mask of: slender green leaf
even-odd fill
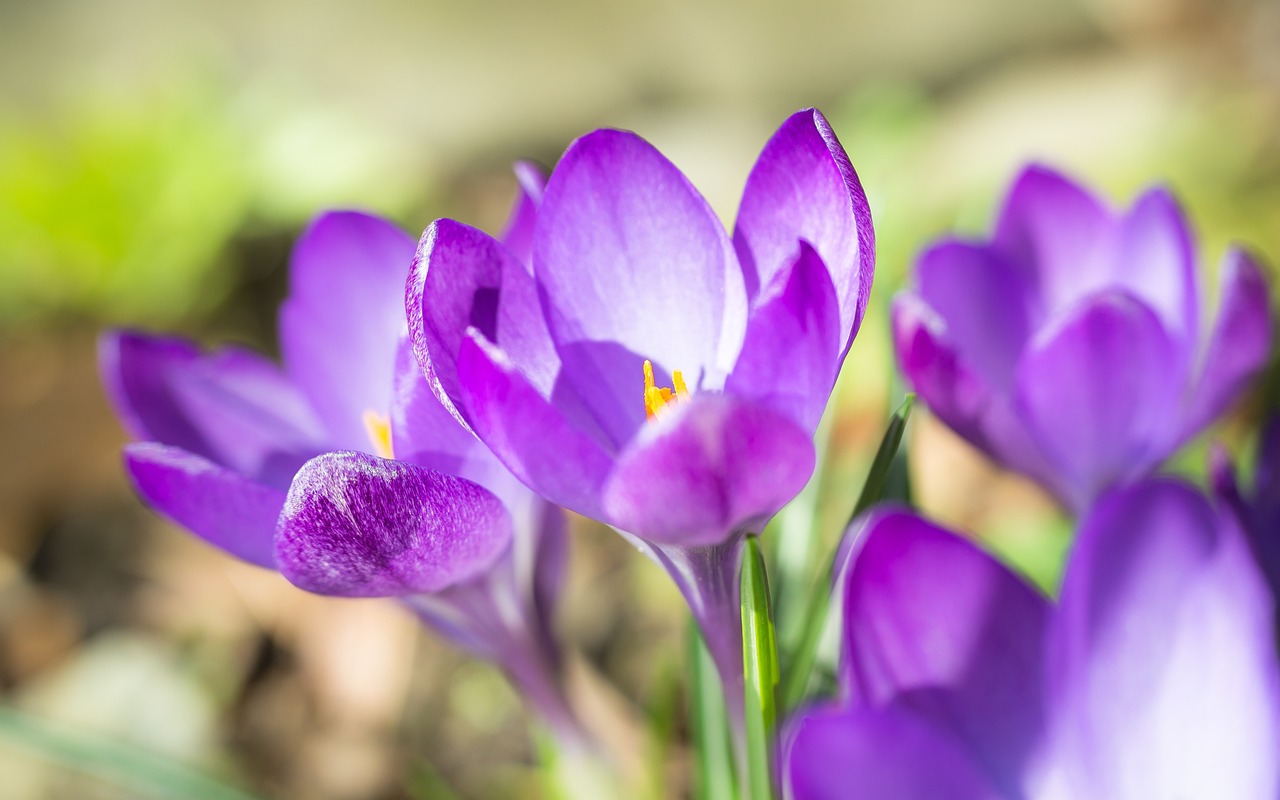
[[[771,605],[765,566],[757,536],[748,536],[741,581],[741,598],[745,691],[745,721],[747,744],[747,797],[751,800],[768,800],[775,796],[774,775],[771,762],[773,729],[777,714],[776,695],[778,680],[778,661]]]
[[[700,800],[731,800],[735,799],[734,771],[724,695],[714,661],[700,634],[696,622],[689,622],[687,652],[689,653],[692,697],[692,728],[695,757],[695,799]]]
[[[796,707],[804,698],[810,684],[820,642],[828,615],[831,588],[839,542],[836,549],[826,561],[824,569],[812,586],[805,609],[802,634],[789,662],[782,694],[783,708],[788,710]],[[851,516],[850,521],[884,498],[888,489],[893,488],[898,497],[909,496],[905,457],[898,452],[915,399],[914,393],[908,393],[891,417]]]
[[[0,741],[32,751],[40,757],[61,767],[128,788],[140,797],[193,800],[252,800],[252,796],[181,764],[120,742],[67,729],[53,723],[0,704]]]

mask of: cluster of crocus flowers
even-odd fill
[[[1078,515],[1106,488],[1143,477],[1221,412],[1267,362],[1272,327],[1266,281],[1247,252],[1232,248],[1223,264],[1220,309],[1212,332],[1203,340],[1197,262],[1189,228],[1172,196],[1161,188],[1146,192],[1124,213],[1115,213],[1067,178],[1040,167],[1030,167],[1014,183],[989,242],[946,240],[923,253],[915,270],[915,287],[894,300],[893,325],[899,362],[908,381],[942,421],[1002,465],[1036,479]]]
[[[966,539],[904,510],[884,509],[869,520],[844,579],[841,699],[805,710],[789,723],[782,769],[793,800],[856,798],[987,800],[1067,800],[1071,798],[1219,800],[1270,800],[1280,793],[1280,668],[1276,653],[1275,602],[1232,515],[1221,513],[1190,486],[1157,479],[1106,493],[1082,520],[1059,598],[1051,602]]]
[[[550,631],[550,618],[565,554],[562,512],[527,490],[440,406],[423,379],[408,346],[402,311],[404,284],[414,249],[412,240],[389,223],[358,212],[334,212],[316,219],[296,245],[290,267],[290,292],[279,314],[283,368],[256,354],[233,347],[206,354],[190,342],[131,332],[111,332],[101,339],[101,368],[109,396],[136,443],[125,447],[126,468],[138,492],[153,507],[215,546],[250,563],[276,570],[302,589],[337,597],[398,597],[453,641],[502,668],[561,740],[581,745],[579,729],[565,702],[558,673],[561,657]],[[531,210],[527,198],[519,204],[509,230],[517,237]]]
[[[615,527],[668,569],[691,604],[730,693],[740,703],[741,671],[737,574],[742,536],[756,532],[805,485],[815,464],[813,432],[864,314],[873,276],[874,246],[867,200],[843,149],[819,111],[804,110],[787,119],[766,145],[748,179],[732,238],[690,181],[651,145],[632,133],[600,129],[570,145],[544,186],[529,258],[464,223],[443,219],[432,224],[421,239],[409,287],[407,311],[414,350],[439,398],[529,487],[555,503]]]

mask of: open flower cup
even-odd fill
[[[1231,249],[1222,265],[1220,310],[1212,330],[1204,336],[1196,254],[1189,226],[1171,194],[1161,188],[1145,192],[1127,212],[1114,212],[1067,178],[1040,167],[1030,167],[1016,180],[989,241],[946,240],[928,249],[917,262],[914,288],[895,298],[893,320],[897,357],[908,381],[943,422],[999,463],[1039,481],[1079,516],[1102,491],[1145,476],[1223,411],[1267,362],[1272,326],[1267,283],[1259,266],[1245,250]]]
[[[402,306],[404,283],[414,251],[413,240],[385,221],[353,211],[321,215],[303,235],[292,254],[289,295],[279,314],[283,367],[238,347],[206,353],[187,341],[131,332],[108,332],[101,341],[100,360],[107,392],[130,434],[140,442],[125,447],[126,469],[139,493],[155,509],[236,558],[279,571],[302,589],[326,595],[353,597],[396,596],[458,644],[501,667],[562,741],[577,746],[582,741],[559,686],[559,654],[548,627],[565,555],[563,513],[526,490],[470,433],[457,424],[431,393],[408,346]],[[507,233],[518,240],[537,208],[523,196]]]
[[[599,129],[573,142],[556,167],[543,189],[528,260],[516,249],[462,223],[442,218],[431,225],[420,242],[405,300],[414,352],[439,399],[526,485],[554,503],[614,526],[670,572],[693,610],[723,677],[731,705],[740,707],[742,684],[738,570],[743,536],[756,532],[806,484],[815,463],[813,433],[866,308],[874,267],[873,233],[865,195],[842,147],[819,112],[806,109],[787,119],[765,147],[746,184],[732,239],[703,198],[678,169],[637,134]]]

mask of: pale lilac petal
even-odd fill
[[[1036,315],[1036,303],[1022,271],[991,248],[957,241],[945,241],[927,250],[920,258],[916,269],[917,295],[937,316],[945,326],[946,337],[987,385],[1004,394],[1011,392],[1018,359],[1032,331],[1032,322]]]
[[[160,513],[215,546],[238,558],[263,567],[274,568],[272,538],[286,495],[283,490],[261,484],[186,450],[153,442],[129,444],[124,449],[125,466],[141,498]]]
[[[500,500],[483,488],[463,479],[404,463],[352,452],[323,453],[305,465],[290,488],[275,540],[276,560],[281,573],[298,587],[320,594],[365,597],[431,593],[476,577],[491,567],[511,547],[512,521]]]
[[[794,260],[800,239],[810,242],[830,271],[840,306],[842,353],[855,336],[866,308],[874,274],[875,244],[870,209],[862,187],[844,149],[821,113],[814,109],[804,109],[787,119],[765,146],[748,179],[735,226],[734,243],[741,261],[750,297],[754,297]]]
[[[1184,349],[1193,350],[1200,331],[1199,322],[1196,255],[1189,225],[1178,203],[1167,189],[1157,188],[1144,193],[1120,222],[1114,264],[1114,284],[1126,289],[1151,309]]]
[[[518,195],[510,216],[502,233],[498,238],[517,259],[531,269],[533,241],[538,212],[545,190],[546,176],[542,168],[532,162],[520,161],[513,166],[518,183]]]
[[[246,476],[283,489],[303,462],[323,449],[323,433],[308,403],[270,361],[247,351],[231,347],[207,355],[183,341],[131,332],[110,332],[100,340],[100,365],[108,394],[131,435],[179,447]]]
[[[827,268],[814,250],[802,242],[799,255],[788,269],[775,274],[771,284],[758,296],[749,320],[742,351],[725,387],[726,393],[747,398],[784,413],[812,433],[818,425],[841,365],[842,346],[839,305]]]
[[[842,674],[850,701],[883,705],[895,700],[955,736],[1001,787],[1012,792],[1020,781],[1022,762],[1035,745],[1043,720],[1040,683],[1043,658],[1043,640],[1052,610],[1048,601],[971,542],[904,510],[885,510],[872,514],[844,582],[844,647]]]
[[[544,398],[550,396],[561,365],[543,318],[535,284],[524,265],[500,243],[480,230],[446,218],[433,222],[421,238],[404,297],[412,346],[434,391],[450,411],[466,422],[459,400],[458,355],[467,331],[472,327],[507,351]]]
[[[1075,511],[1082,512],[1102,489],[1143,475],[1167,456],[1172,448],[1180,396],[1188,374],[1183,356],[1152,311],[1125,293],[1110,292],[1095,296],[1054,329],[1043,330],[1024,354],[1017,375],[1016,408],[1035,439],[1055,464],[1056,492]]]
[[[1213,331],[1204,350],[1182,427],[1183,436],[1192,436],[1219,415],[1240,395],[1247,385],[1266,365],[1271,352],[1272,322],[1268,281],[1257,263],[1245,251],[1234,249],[1227,254],[1222,271],[1222,286],[1220,307]]]
[[[721,224],[706,202],[672,163],[636,134],[603,129],[581,138],[571,145],[550,178],[540,212],[534,251],[534,270],[567,379],[615,444],[624,444],[646,419],[642,399],[642,361],[649,358],[662,374],[681,370],[691,388],[719,389],[740,348],[745,329],[747,307],[740,266]]]
[[[1113,273],[1116,227],[1109,211],[1094,197],[1065,177],[1041,166],[1030,166],[1019,176],[1005,202],[992,243],[993,248],[1024,272],[1024,278],[1043,300],[1042,313],[1051,314],[1067,309],[1109,282]]]
[[[815,453],[810,432],[771,409],[727,395],[703,393],[675,405],[643,429],[620,458],[604,489],[605,519],[614,526],[656,543],[696,546],[717,544],[742,531],[758,532],[777,511],[803,488],[814,468]]]
[[[298,387],[309,397],[327,429],[330,443],[340,448],[369,451],[371,446],[363,421],[365,411],[387,414],[390,405],[396,345],[405,327],[402,308],[405,281],[414,252],[413,240],[387,221],[366,214],[348,211],[326,213],[315,220],[295,245],[289,271],[289,294],[279,312],[280,344],[286,370]]]
[[[592,435],[575,426],[557,405],[546,399],[501,350],[488,341],[474,328],[462,344],[457,363],[462,403],[475,432],[504,464],[521,482],[552,502],[587,516],[601,518],[600,492],[613,461],[612,457]]]
[[[1275,646],[1274,605],[1233,519],[1215,514],[1206,499],[1185,485],[1169,480],[1148,482],[1106,495],[1083,522],[1064,583],[1047,659],[1055,748],[1047,758],[1046,780],[1064,796],[1135,800],[1162,797],[1208,800],[1223,798],[1276,798],[1280,786],[1280,675]]]
[[[831,707],[804,712],[789,723],[779,770],[791,800],[993,800],[1003,796],[985,778],[981,770],[952,738],[909,713],[898,709],[840,709]]]

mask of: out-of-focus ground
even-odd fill
[[[1168,181],[1180,194],[1199,232],[1208,285],[1226,242],[1243,239],[1275,263],[1280,251],[1280,6],[1266,0],[927,0],[779,3],[657,0],[648,3],[328,2],[0,1],[0,687],[5,705],[61,734],[161,756],[265,797],[316,798],[535,797],[534,754],[517,699],[495,671],[460,657],[390,602],[330,600],[303,594],[272,574],[232,561],[150,514],[132,495],[118,467],[123,435],[98,388],[94,339],[104,324],[178,331],[211,345],[234,340],[274,352],[274,311],[283,293],[289,244],[307,218],[326,206],[362,206],[390,216],[415,235],[435,217],[452,216],[495,230],[515,192],[509,162],[530,157],[550,165],[573,137],[603,124],[638,130],[683,168],[728,221],[757,150],[787,113],[808,104],[824,108],[858,168],[875,210],[880,256],[873,305],[841,379],[818,496],[818,534],[829,544],[839,533],[899,387],[893,381],[885,311],[913,256],[930,238],[951,230],[980,233],[1017,166],[1031,157],[1066,168],[1124,202],[1149,181]],[[678,718],[683,606],[665,577],[607,531],[580,521],[560,623],[595,686],[602,727],[632,742],[637,761],[668,759],[667,783],[650,796],[678,795],[685,779],[679,751],[662,753],[643,721]],[[929,513],[973,531],[1051,588],[1068,529],[1044,497],[1025,483],[1003,476],[921,413],[908,444],[918,501]],[[7,798],[116,798],[138,793],[87,758],[73,768],[0,716],[0,794]],[[774,542],[783,602],[808,573],[787,574],[787,545]],[[1201,445],[1178,462],[1195,472]],[[1235,442],[1240,426],[1227,423],[1218,434]]]

